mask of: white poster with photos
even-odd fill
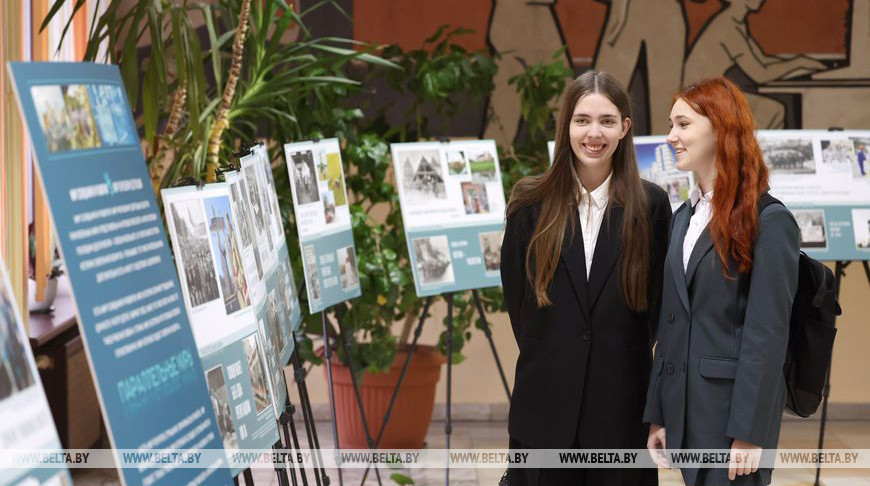
[[[284,144],[284,148],[291,188],[296,224],[302,256],[310,313],[320,312],[328,307],[361,295],[361,289],[347,194],[339,141],[335,138]]]
[[[468,141],[404,143],[391,145],[393,163],[410,257],[412,262],[417,294],[421,296],[500,285],[500,252],[506,206],[495,142],[491,140]]]
[[[251,215],[234,212],[232,199],[238,196],[238,188],[227,183],[217,183],[198,188],[193,186],[165,189],[161,191],[183,295],[222,439],[227,451],[252,448],[269,447],[279,439],[275,418],[280,413],[269,395],[263,355],[259,351],[263,340],[258,331],[251,280],[246,272],[243,247],[252,240],[250,224],[245,218]],[[235,474],[250,464],[232,464]]]
[[[781,200],[793,213],[801,231],[801,249],[813,257],[822,260],[870,260],[870,131],[776,130],[759,130],[757,136],[765,162],[769,170],[771,194]]]

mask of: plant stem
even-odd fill
[[[240,73],[244,54],[243,49],[249,21],[251,0],[243,0],[239,17],[239,23],[234,36],[232,60],[220,106],[209,136],[206,163],[206,181],[211,182],[216,181],[216,172],[218,167],[222,133],[229,126],[228,115]]]

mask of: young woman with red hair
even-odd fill
[[[689,200],[674,213],[666,263],[656,349],[644,417],[650,428],[647,446],[660,466],[668,467],[660,454],[663,449],[731,449],[729,468],[682,468],[683,481],[690,485],[766,485],[771,483],[773,452],[777,445],[786,392],[783,371],[788,337],[790,312],[798,281],[799,229],[790,212],[780,204],[769,205],[759,214],[759,200],[768,191],[768,172],[754,134],[755,124],[745,95],[724,77],[697,82],[676,94],[670,117],[672,128],[667,140],[675,148],[678,169],[695,172],[698,183]]]

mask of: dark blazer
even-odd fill
[[[690,448],[730,449],[733,439],[740,439],[767,449],[776,449],[785,397],[783,367],[788,338],[790,312],[797,285],[800,233],[792,214],[782,205],[770,205],[762,211],[751,271],[738,274],[736,262],[728,260],[730,279],[723,276],[721,259],[715,250],[708,228],[703,231],[692,252],[687,270],[683,269],[683,244],[693,209],[687,202],[674,215],[665,271],[661,313],[654,363],[644,415],[644,422],[664,425],[667,449]],[[710,469],[681,469],[685,482],[690,485],[729,484],[726,468]],[[772,469],[761,469],[756,474],[739,477],[733,484],[770,484]]]
[[[637,313],[627,309],[621,288],[617,262],[620,251],[620,231],[624,208],[612,205],[602,221],[588,283],[579,213],[574,211],[574,234],[566,233],[560,259],[550,290],[551,306],[538,308],[525,268],[526,250],[537,221],[537,206],[525,207],[508,217],[502,249],[501,276],[510,319],[520,352],[516,366],[515,383],[509,412],[509,435],[525,445],[536,448],[569,448],[577,436],[583,448],[645,448],[647,429],[641,420],[651,361],[651,339],[654,335],[661,281],[671,209],[666,193],[654,184],[643,182],[648,197],[652,244],[650,278],[651,312]]]

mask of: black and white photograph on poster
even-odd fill
[[[415,265],[420,281],[423,285],[442,284],[454,283],[454,278],[453,269],[448,240],[447,235],[417,238],[412,241],[416,260]]]
[[[487,149],[476,148],[465,150],[468,160],[473,182],[482,183],[496,181],[497,179],[496,155]]]
[[[463,176],[468,175],[468,163],[463,150],[447,150],[447,162],[448,172],[450,176]]]
[[[402,169],[401,182],[404,195],[404,199],[409,203],[423,203],[435,200],[447,200],[447,195],[439,150],[409,150],[397,153]]]
[[[461,189],[464,206],[466,214],[476,214],[487,213],[490,211],[485,184],[470,182],[461,182]]]
[[[320,300],[320,284],[315,247],[312,245],[308,245],[303,248],[303,259],[308,277],[307,286],[309,290],[309,295],[312,300]]]
[[[355,254],[353,245],[337,249],[337,259],[339,267],[341,286],[342,290],[347,290],[357,286],[359,282]]]
[[[293,294],[292,272],[291,271],[288,256],[286,254],[280,259],[281,261],[280,274],[278,280],[278,286],[279,294],[282,298],[283,308],[288,316],[291,314],[295,307],[296,301]]]
[[[326,190],[321,193],[324,209],[324,213],[325,223],[329,224],[335,221],[336,213],[335,197],[331,190]]]
[[[229,200],[225,195],[219,197],[207,198],[203,201],[206,209],[208,229],[211,239],[212,247],[217,263],[218,280],[223,297],[226,314],[230,315],[250,305],[250,299],[247,282],[244,273],[241,254],[236,238]]]
[[[297,204],[300,205],[318,202],[320,194],[315,168],[314,155],[312,150],[306,150],[291,154],[291,159],[292,163],[289,171],[296,189]]]
[[[245,181],[241,180],[239,183],[235,183],[230,185],[231,196],[234,207],[238,208],[237,215],[240,237],[242,246],[246,248],[251,245],[254,239],[253,227],[250,218],[250,213],[247,202],[240,191]]]
[[[256,176],[256,165],[249,165],[243,169],[244,176],[250,204],[257,233],[261,233],[267,230],[264,211],[261,203]]]
[[[870,209],[866,208],[862,208],[860,209],[852,209],[852,215],[854,235],[856,248],[860,250],[870,250]]]
[[[870,175],[870,138],[861,138],[855,137],[850,139],[853,144],[855,155],[854,163],[852,165],[852,172],[853,178],[857,179],[870,180],[867,175]]]
[[[853,160],[855,159],[855,148],[851,140],[845,139],[826,140],[822,139],[820,142],[822,165],[829,168],[844,167],[849,170]]]
[[[15,308],[10,295],[10,291],[6,286],[6,280],[0,272],[0,402],[5,399],[33,385],[35,381],[31,371],[31,367],[26,354],[29,344],[23,337],[15,313]]]
[[[258,415],[266,409],[269,405],[268,387],[264,370],[265,368],[259,350],[259,344],[256,333],[249,336],[243,340],[243,347],[250,376],[253,396],[256,412]]]
[[[101,147],[101,140],[97,129],[89,94],[85,85],[77,84],[75,85],[43,85],[31,87],[31,93],[36,109],[39,120],[49,151],[54,153],[80,149]]]
[[[170,210],[173,220],[180,255],[176,253],[176,258],[181,257],[184,272],[182,283],[188,291],[191,309],[219,298],[219,293],[204,212],[201,203],[198,199],[193,199],[174,202],[170,204]]]
[[[792,138],[787,139],[766,137],[758,139],[762,151],[764,160],[773,175],[792,175],[815,174],[816,170],[812,143],[812,139]]]
[[[827,248],[827,236],[825,214],[824,209],[793,209],[792,212],[800,229],[801,238],[800,247],[803,249],[822,249]]]
[[[239,448],[238,437],[232,419],[232,413],[229,401],[227,388],[225,380],[222,366],[219,365],[210,369],[206,372],[209,394],[225,449],[230,450],[235,450]]]
[[[500,272],[500,266],[501,251],[503,236],[503,231],[498,231],[494,232],[485,232],[479,234],[480,245],[486,272]]]
[[[269,292],[267,299],[266,317],[271,338],[270,340],[274,347],[273,352],[277,355],[281,355],[285,345],[285,336],[281,329],[278,305],[276,294],[276,290],[272,288]]]

